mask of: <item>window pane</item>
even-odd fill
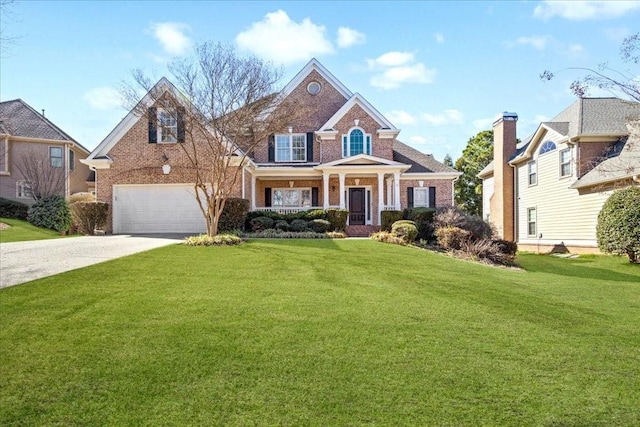
[[[311,190],[309,189],[304,189],[306,190],[301,190],[302,196],[302,206],[306,207],[310,207],[311,205]]]
[[[306,135],[292,135],[292,161],[306,161]]]
[[[283,206],[283,198],[282,191],[280,190],[274,190],[272,196],[272,206]]]
[[[158,114],[160,137],[160,142],[177,142],[177,119],[166,111],[160,110]]]
[[[428,203],[427,190],[427,188],[414,188],[414,206],[417,207],[426,207]]]
[[[356,129],[351,132],[350,137],[350,154],[351,156],[363,153],[364,149],[364,136],[361,130]]]
[[[571,174],[571,161],[570,150],[567,149],[560,152],[561,172],[561,176],[567,176]]]
[[[284,193],[284,206],[291,207],[296,207],[300,206],[300,191],[298,190],[285,190]]]
[[[276,135],[276,161],[291,161],[290,140],[288,135]]]
[[[63,166],[63,151],[61,147],[50,147],[50,163],[51,167],[60,168]]]

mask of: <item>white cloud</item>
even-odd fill
[[[382,55],[375,59],[367,59],[367,63],[371,68],[380,67],[396,67],[404,65],[414,61],[414,54],[410,52],[391,51]]]
[[[179,56],[185,54],[191,47],[192,43],[190,38],[184,33],[191,30],[187,24],[182,23],[168,22],[163,23],[155,23],[151,24],[151,30],[153,35],[161,44],[166,53],[175,56]]]
[[[380,74],[373,76],[370,81],[372,86],[384,89],[391,89],[399,87],[402,83],[413,83],[428,84],[433,82],[435,77],[436,71],[435,69],[426,67],[421,63],[413,65],[389,68]]]
[[[355,45],[360,44],[364,44],[366,40],[365,35],[357,30],[346,27],[339,27],[337,33],[337,44],[339,48],[346,48]]]
[[[121,94],[115,89],[108,87],[97,87],[91,89],[84,93],[83,98],[90,106],[92,108],[99,110],[108,110],[122,107],[123,101]]]
[[[248,51],[264,59],[278,63],[287,64],[308,60],[314,56],[333,53],[335,48],[325,36],[325,27],[314,23],[307,17],[299,23],[292,21],[286,12],[282,10],[278,11],[266,14],[262,21],[253,23],[249,29],[238,34],[235,41],[240,49]]]
[[[416,119],[409,113],[405,111],[401,110],[394,110],[386,114],[386,117],[395,125],[411,125],[415,123]]]
[[[537,50],[541,51],[545,49],[547,45],[552,39],[550,36],[533,36],[527,37],[523,36],[518,38],[514,41],[510,41],[505,43],[508,47],[514,47],[517,45],[521,45],[530,46]]]
[[[482,119],[477,119],[472,121],[473,128],[478,131],[485,130],[491,130],[493,125],[494,119],[490,118],[480,118]]]
[[[440,44],[444,43],[445,40],[443,34],[441,33],[436,33],[435,36],[434,36],[437,43]]]
[[[636,1],[552,1],[546,0],[536,6],[534,10],[534,17],[546,20],[557,16],[568,20],[579,21],[594,19],[603,19],[620,17],[635,10],[640,10],[640,2]]]
[[[422,117],[426,122],[432,125],[436,126],[457,124],[461,124],[463,121],[463,114],[459,110],[453,109],[445,109],[442,113],[434,114],[425,113]]]
[[[566,52],[569,57],[576,57],[581,56],[584,52],[585,54],[585,49],[583,45],[576,43],[577,44],[573,44],[569,45],[566,49]]]

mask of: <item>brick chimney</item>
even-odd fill
[[[506,240],[515,241],[514,218],[514,169],[507,163],[516,150],[516,125],[518,118],[517,113],[503,112],[496,119],[493,124],[494,148],[494,191],[490,203],[491,222],[495,225],[499,236]]]

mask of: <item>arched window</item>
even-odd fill
[[[550,141],[545,141],[541,146],[539,150],[539,154],[543,154],[556,150],[556,146],[554,142]]]
[[[343,157],[347,157],[362,154],[371,154],[371,134],[365,134],[360,128],[354,128],[347,134],[343,136]]]

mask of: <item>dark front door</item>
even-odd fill
[[[349,188],[349,225],[364,225],[365,223],[365,188]]]

